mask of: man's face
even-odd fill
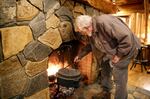
[[[85,36],[89,34],[89,32],[90,32],[88,28],[82,28],[84,29],[77,28],[77,30],[81,35],[85,35]]]

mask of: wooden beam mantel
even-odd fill
[[[135,4],[139,4],[143,3],[143,0],[115,0],[116,4],[119,5],[124,5]]]
[[[110,14],[116,13],[118,9],[117,10],[117,6],[112,3],[111,0],[75,0],[73,1],[81,2],[81,3],[89,5],[105,13],[112,13]]]
[[[136,12],[144,12],[144,5],[142,4],[129,4],[127,5],[122,5],[118,6],[118,9],[121,11],[125,11],[133,13]]]

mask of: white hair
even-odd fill
[[[81,30],[86,27],[89,27],[92,23],[92,17],[87,15],[81,15],[77,17],[76,20],[76,26]]]

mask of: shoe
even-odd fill
[[[101,92],[96,95],[91,98],[93,99],[111,99],[111,93],[109,92],[103,91]]]

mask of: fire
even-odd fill
[[[64,67],[67,67],[68,65],[68,63],[66,62],[62,65],[63,64],[59,64],[49,63],[48,66],[47,73],[48,71],[48,76],[53,75],[55,75],[58,71],[60,69]]]
[[[62,68],[62,65],[60,64],[55,64],[49,63],[47,71],[48,72],[48,76],[53,75],[55,75],[58,71],[58,70]]]

